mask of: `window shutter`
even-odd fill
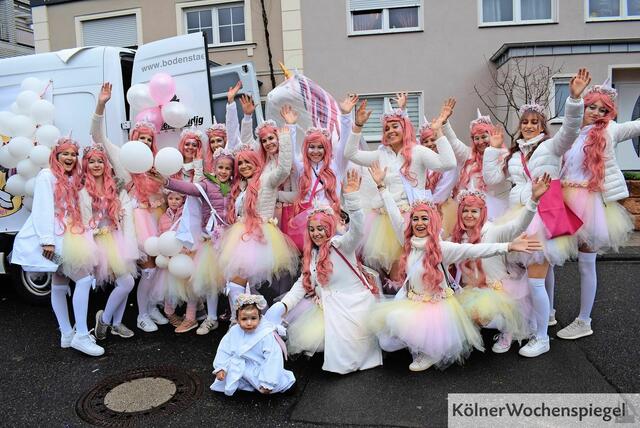
[[[363,128],[363,136],[375,139],[380,139],[382,132],[382,126],[380,122],[380,118],[384,111],[384,96],[373,96],[369,97],[361,97],[367,99],[367,110],[371,110],[372,113],[369,119],[365,124]]]
[[[82,22],[83,42],[83,46],[114,46],[123,47],[134,46],[138,44],[136,14],[128,15],[85,21]]]
[[[420,0],[349,0],[349,6],[351,11],[368,10],[381,9],[386,8],[407,7],[411,7],[420,6]]]

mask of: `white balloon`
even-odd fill
[[[45,82],[37,78],[33,77],[26,77],[21,83],[21,89],[24,91],[32,91],[38,93],[38,94],[42,92],[46,86],[47,82]]]
[[[5,168],[9,169],[17,167],[19,160],[14,158],[9,151],[8,146],[9,145],[5,145],[0,148],[0,165]]]
[[[24,198],[23,196],[22,202],[23,206],[29,210],[30,211],[32,210],[33,200],[34,199],[30,196],[25,196]]]
[[[12,138],[7,146],[10,154],[13,158],[19,160],[26,159],[29,154],[33,148],[33,144],[32,140],[26,137],[20,136]]]
[[[55,108],[53,104],[47,100],[41,99],[32,104],[31,109],[31,117],[36,123],[41,125],[53,123],[55,115]]]
[[[25,186],[25,194],[29,197],[33,197],[34,193],[35,181],[35,177],[33,177],[26,181]]]
[[[180,171],[183,165],[183,156],[178,150],[172,147],[165,147],[158,151],[156,155],[154,165],[157,171],[161,173],[164,176],[170,176]]]
[[[168,266],[170,260],[171,259],[162,255],[158,255],[155,259],[155,263],[158,268],[162,269],[166,269]]]
[[[36,123],[29,116],[23,115],[15,115],[12,121],[13,136],[32,137],[36,129]]]
[[[12,128],[12,124],[15,114],[9,111],[0,111],[0,135],[10,136],[13,132]]]
[[[37,175],[41,168],[37,165],[33,163],[30,159],[24,159],[19,162],[16,167],[17,173],[24,177],[26,181],[27,180]]]
[[[57,142],[61,135],[61,133],[58,128],[52,125],[43,125],[37,129],[35,135],[35,139],[39,145],[43,145],[49,147],[53,147]]]
[[[120,159],[125,169],[132,173],[144,173],[150,170],[153,165],[153,153],[147,145],[139,141],[129,141],[122,146],[120,152]]]
[[[159,255],[159,238],[154,236],[150,236],[144,243],[144,250],[146,254],[150,256],[155,257]]]
[[[194,262],[190,257],[185,254],[178,254],[170,259],[168,267],[169,272],[174,276],[181,279],[186,279],[190,278],[195,268]]]
[[[25,180],[21,175],[15,174],[10,177],[6,182],[5,188],[4,190],[9,193],[16,196],[23,196],[25,193],[25,184],[26,184]]]
[[[176,236],[176,232],[171,230],[161,234],[158,240],[158,248],[160,255],[168,257],[172,257],[178,255],[182,248],[182,243],[178,240]]]
[[[25,112],[29,112],[32,106],[36,101],[40,100],[39,94],[30,90],[26,90],[19,93],[16,99],[16,103],[20,110]]]
[[[48,147],[43,145],[36,145],[31,151],[29,155],[29,159],[36,165],[42,168],[48,167],[49,163],[49,158],[52,150]]]
[[[127,100],[134,110],[139,111],[149,108],[157,106],[157,103],[151,97],[149,92],[149,88],[147,84],[140,83],[131,86],[127,92],[126,96]]]
[[[164,105],[161,110],[164,121],[169,125],[174,128],[181,128],[185,126],[188,122],[190,118],[190,114],[184,104],[176,101],[171,101]]]
[[[24,113],[17,104],[18,103],[14,102],[10,105],[10,111],[16,115],[19,115],[24,114]]]

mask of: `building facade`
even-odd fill
[[[21,55],[25,55],[34,53],[34,41],[30,5],[28,0],[0,0],[0,58],[11,57]]]

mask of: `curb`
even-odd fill
[[[621,247],[619,252],[609,252],[604,254],[598,255],[597,260],[600,261],[640,261],[640,246],[630,246],[628,247]]]

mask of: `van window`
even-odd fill
[[[120,52],[120,60],[122,75],[122,79],[124,95],[124,99],[126,99],[126,95],[131,85],[131,79],[133,68],[134,54],[125,52]],[[130,117],[130,107],[128,102],[125,102],[126,116],[124,117]]]

